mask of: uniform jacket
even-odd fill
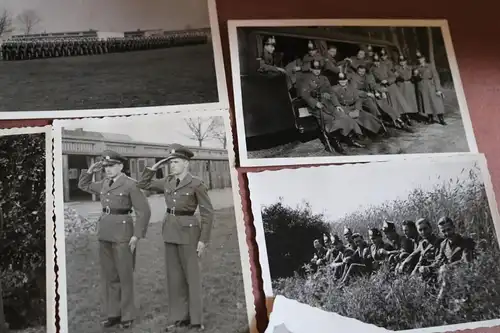
[[[342,60],[342,62],[337,62],[336,59],[327,53],[325,57],[324,58],[324,69],[336,74],[338,74],[340,71],[339,67],[341,66],[345,66],[345,64]]]
[[[396,74],[397,72],[397,80],[405,81],[409,81],[413,79],[413,67],[408,65],[405,66],[397,65],[394,68]]]
[[[166,213],[164,219],[162,232],[164,241],[168,243],[181,244],[188,244],[195,242],[201,241],[205,243],[209,243],[214,217],[214,210],[210,199],[208,195],[208,189],[200,178],[195,177],[188,173],[176,188],[176,177],[170,176],[160,179],[153,179],[156,172],[146,167],[137,186],[142,189],[161,191],[164,193],[166,206],[171,210],[175,209],[174,215]],[[199,208],[201,222],[194,215],[190,216],[175,215],[175,211],[185,211],[194,212]]]
[[[317,53],[313,56],[312,56],[308,54],[305,55],[302,60],[302,71],[307,72],[311,70],[310,65],[311,61],[318,61],[320,62],[320,66],[323,67],[325,64],[325,57],[320,54],[321,53]]]
[[[359,90],[350,83],[349,83],[344,87],[337,85],[333,87],[334,98],[332,100],[335,106],[347,107],[349,110],[349,106],[350,107],[357,110],[361,110],[362,106],[362,102],[361,97]]]
[[[421,239],[418,244],[416,248],[405,260],[405,264],[417,263],[423,266],[427,266],[433,263],[439,253],[440,246],[442,239],[434,235],[433,235],[428,239]]]
[[[367,71],[370,67],[371,65],[371,60],[368,58],[359,59],[357,56],[353,56],[348,59],[352,60],[348,62],[349,64],[349,71],[352,72],[356,72],[358,66],[362,65],[366,67],[367,67]]]
[[[396,77],[386,64],[382,63],[381,62],[378,66],[374,65],[371,68],[371,72],[373,75],[377,83],[381,83],[380,82],[385,80],[387,81],[389,85],[395,83],[396,81]]]
[[[475,244],[473,240],[474,239],[463,237],[459,235],[453,244],[452,241],[448,239],[445,239],[441,242],[438,257],[437,255],[435,262],[431,265],[435,267],[445,264],[450,264],[461,261],[466,262],[471,262],[474,257]]]
[[[321,94],[326,93],[332,95],[333,91],[329,81],[326,76],[321,75],[317,76],[312,73],[305,73],[302,78],[298,84],[298,94],[313,110],[316,106],[316,104],[322,101]]]
[[[427,63],[426,64],[417,66],[414,68],[418,70],[418,77],[423,80],[426,80],[431,81],[432,86],[434,87],[436,91],[441,90],[441,86],[439,76],[437,72],[431,64]]]
[[[368,73],[367,73],[363,76],[360,75],[356,72],[352,72],[349,76],[350,83],[358,90],[362,92],[361,94],[364,96],[365,94],[363,92],[370,92],[374,93],[377,90],[379,90],[379,86],[377,85],[373,76]]]
[[[98,236],[99,240],[113,242],[128,242],[133,235],[139,238],[144,238],[146,233],[151,214],[150,206],[147,199],[143,193],[137,188],[135,180],[123,174],[117,178],[110,188],[108,178],[97,182],[92,181],[93,174],[86,172],[82,172],[79,180],[78,187],[83,191],[100,196],[101,204],[103,208],[118,209],[122,210],[129,209],[135,211],[135,226],[131,214],[121,214],[119,215],[103,213],[99,219]]]
[[[266,50],[264,50],[262,54],[262,57],[258,58],[259,63],[259,67],[258,71],[263,73],[270,72],[274,72],[279,73],[279,70],[278,70],[274,60],[274,55]]]

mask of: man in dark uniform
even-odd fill
[[[316,45],[311,39],[308,43],[308,52],[303,58],[302,72],[307,72],[311,70],[311,65],[313,61],[317,61],[320,63],[320,67],[323,68],[325,64],[325,58],[320,54]]]
[[[309,107],[311,114],[317,119],[319,124],[323,127],[324,132],[335,150],[341,154],[345,154],[345,151],[338,140],[342,140],[352,146],[361,148],[363,146],[352,139],[355,134],[361,135],[362,131],[357,122],[347,115],[338,104],[332,87],[329,81],[322,73],[322,66],[321,62],[317,60],[313,60],[310,65],[310,72],[304,73],[301,80],[297,84],[298,95],[302,98]]]
[[[353,233],[351,229],[346,226],[344,228],[343,234],[345,239],[347,243],[347,247],[353,250],[353,251],[357,249],[353,237]]]
[[[381,121],[372,114],[363,110],[362,107],[363,103],[362,94],[354,85],[349,82],[347,75],[343,73],[339,73],[338,78],[338,84],[333,87],[332,90],[336,102],[335,106],[341,108],[350,117],[356,121],[358,125],[367,131],[372,134],[377,134],[384,129],[381,123]]]
[[[169,301],[169,318],[173,323],[167,327],[167,333],[179,327],[190,326],[194,329],[203,330],[202,291],[200,268],[200,259],[210,238],[214,216],[214,211],[206,186],[200,178],[194,176],[189,173],[189,162],[194,155],[192,151],[178,144],[171,145],[170,155],[149,168],[145,169],[137,187],[143,189],[161,191],[165,194],[166,210],[162,232],[165,245],[165,254]],[[171,174],[162,179],[153,179],[157,170],[168,161]],[[200,223],[194,215],[198,207],[201,219]]]
[[[368,230],[368,234],[370,239],[371,244],[369,248],[370,258],[371,256],[373,266],[372,267],[374,271],[379,268],[385,260],[387,256],[386,255],[386,251],[392,251],[395,249],[389,244],[384,242],[382,232],[377,228],[372,228]]]
[[[413,252],[415,248],[415,245],[413,241],[404,236],[401,236],[397,231],[394,222],[388,221],[384,221],[383,225],[382,230],[388,240],[390,245],[392,246],[393,250],[388,250],[380,251],[388,258],[390,263],[398,270],[399,264]]]
[[[259,61],[259,65],[258,72],[270,76],[274,76],[282,74],[286,74],[286,70],[276,65],[274,55],[276,45],[276,41],[273,37],[269,37],[264,44],[264,49],[261,57],[256,59]]]
[[[411,274],[420,274],[420,267],[430,266],[435,260],[439,252],[440,246],[442,239],[436,236],[433,232],[430,222],[426,218],[421,218],[416,221],[416,226],[420,239],[416,248],[402,263],[399,268],[401,273],[406,272],[406,273],[411,272]],[[429,275],[423,275],[424,279]],[[426,271],[422,268],[422,272]]]
[[[315,252],[313,258],[311,259],[311,263],[313,267],[315,270],[321,266],[326,264],[328,251],[326,247],[322,245],[319,239],[314,239],[313,244]]]
[[[81,172],[78,187],[82,190],[99,196],[103,208],[98,227],[99,255],[103,285],[103,291],[105,307],[107,318],[103,323],[103,327],[110,327],[120,324],[124,329],[131,326],[135,316],[134,287],[133,273],[135,264],[135,253],[138,240],[145,237],[151,214],[150,207],[146,197],[136,185],[136,181],[126,176],[122,171],[126,160],[119,154],[111,150],[107,150],[102,153],[103,160],[91,165],[87,172]],[[92,180],[93,174],[102,170],[104,169],[106,178],[96,182]],[[135,214],[135,223],[131,215],[132,207]]]

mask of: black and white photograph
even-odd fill
[[[65,118],[73,116],[105,116],[155,113],[161,111],[177,111],[188,110],[198,104],[211,109],[228,107],[228,102],[215,0],[103,0],[0,0],[0,87],[2,94],[0,101],[0,116],[5,119],[46,118]]]
[[[61,330],[70,333],[96,333],[109,330],[123,332],[249,332],[250,319],[255,315],[250,276],[250,268],[241,205],[235,203],[238,196],[235,173],[230,167],[233,160],[232,141],[227,140],[228,112],[200,112],[58,121],[54,121],[55,191],[56,231],[58,253]]]
[[[56,333],[55,315],[56,305],[56,282],[54,252],[54,234],[52,188],[52,140],[50,126],[40,127],[0,129],[0,165],[2,169],[0,178],[0,333]]]
[[[360,161],[383,161],[430,154],[440,154],[477,152],[476,144],[447,22],[446,20],[238,20],[228,21],[239,155],[242,166],[288,165]]]
[[[470,154],[412,160],[290,169],[247,174],[258,247],[266,296],[280,295],[313,307],[393,331],[418,332],[443,332],[493,326],[500,324],[500,284],[499,215],[484,155]]]

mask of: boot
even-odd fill
[[[347,154],[346,152],[339,141],[335,136],[331,135],[329,137],[329,141],[333,149],[338,153],[342,155],[346,155]]]
[[[413,124],[408,114],[405,114],[404,117],[405,122],[408,126],[412,126]]]
[[[435,123],[434,116],[432,115],[428,115],[428,123],[431,124]]]
[[[443,114],[439,114],[438,117],[439,123],[444,126],[447,125],[447,124],[444,119],[444,115]]]
[[[364,148],[365,146],[355,141],[352,137],[352,135],[347,135],[349,136],[345,136],[345,140],[348,145],[359,148]]]

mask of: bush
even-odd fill
[[[31,134],[27,135],[5,136],[0,138],[0,163],[2,170],[0,177],[0,206],[3,213],[3,226],[0,236],[0,270],[2,278],[4,303],[6,318],[12,328],[20,328],[30,325],[43,324],[45,320],[45,306],[40,307],[41,304],[45,305],[45,245],[46,210],[45,201],[46,174],[45,165],[45,134]]]
[[[408,218],[428,217],[436,229],[436,220],[443,215],[448,215],[455,220],[459,233],[473,237],[478,245],[483,243],[484,247],[478,247],[478,255],[474,263],[457,266],[449,274],[445,303],[437,303],[437,286],[425,283],[417,277],[395,275],[388,270],[383,269],[370,276],[355,279],[347,286],[339,288],[330,271],[324,268],[317,274],[305,277],[297,275],[273,280],[273,290],[277,293],[304,303],[392,330],[399,330],[428,327],[494,319],[500,317],[500,252],[484,185],[475,170],[462,170],[469,173],[467,181],[451,179],[427,192],[417,189],[410,193],[406,200],[397,200],[347,216],[331,224],[334,232],[341,232],[344,224],[365,235],[369,226],[380,227],[384,219],[399,221]],[[270,265],[271,273],[274,267]]]
[[[319,215],[313,214],[308,204],[303,207],[292,208],[284,206],[281,202],[262,208],[262,214],[266,243],[267,252],[272,278],[277,278],[291,276],[296,272],[300,270],[304,263],[309,261],[314,254],[313,242],[315,238],[322,240],[322,234],[328,231],[328,226],[323,220],[323,215]]]

